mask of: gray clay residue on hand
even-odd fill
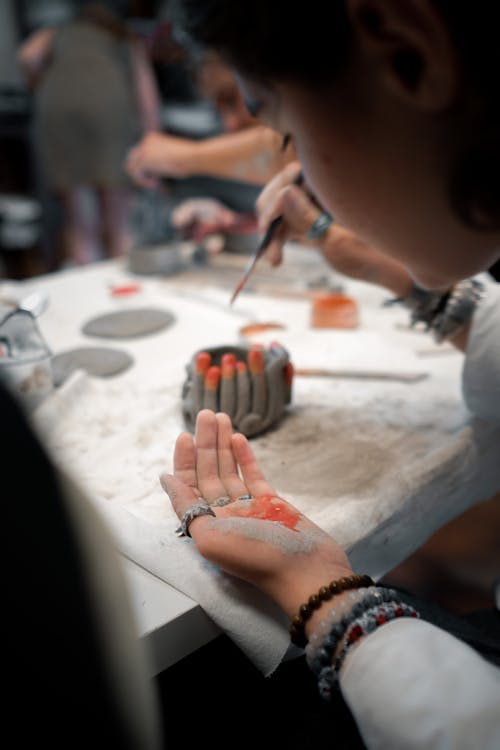
[[[295,533],[278,522],[258,520],[247,518],[233,517],[217,518],[217,532],[238,533],[250,539],[261,541],[281,549],[287,554],[310,553],[315,549],[322,536],[321,532]]]

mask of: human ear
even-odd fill
[[[451,104],[457,92],[459,73],[459,66],[456,49],[446,24],[429,0],[346,0],[346,7],[358,48],[372,69],[379,72],[382,85],[393,95],[417,108],[429,111],[440,111]]]

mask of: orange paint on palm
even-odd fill
[[[254,348],[249,351],[248,357],[248,364],[251,374],[254,375],[262,374],[264,371],[264,357],[262,351]]]
[[[202,351],[196,356],[195,367],[197,374],[205,374],[209,368],[211,364],[211,357],[210,353]]]
[[[283,499],[278,496],[271,494],[265,494],[252,499],[247,505],[240,507],[231,506],[231,515],[256,518],[264,520],[276,521],[294,530],[300,518],[299,512],[289,507]]]
[[[210,390],[217,390],[219,386],[220,379],[221,373],[221,368],[217,366],[210,366],[205,375],[205,387]]]
[[[235,355],[231,353],[226,353],[221,360],[221,374],[223,378],[230,378],[234,377],[236,361]]]

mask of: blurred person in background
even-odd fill
[[[283,137],[272,129],[263,125],[249,111],[232,70],[214,53],[207,53],[200,61],[193,61],[195,68],[196,87],[201,97],[211,102],[215,107],[222,123],[223,133],[200,140],[172,135],[161,132],[149,132],[129,151],[124,167],[133,181],[142,187],[151,188],[157,186],[161,177],[180,178],[207,176],[262,186],[283,167],[289,154],[282,151]],[[246,215],[242,216],[211,196],[204,196],[183,201],[172,213],[172,223],[177,229],[199,236],[217,232],[231,231],[256,232],[256,219]]]
[[[90,263],[98,255],[117,257],[126,252],[131,243],[128,221],[130,186],[123,164],[127,151],[140,135],[158,128],[159,110],[158,93],[153,70],[141,41],[133,35],[126,23],[129,2],[125,0],[108,0],[99,3],[81,2],[75,18],[55,28],[39,28],[23,42],[18,53],[18,61],[35,95],[35,139],[42,179],[48,191],[58,198],[62,211],[62,248],[53,259],[54,266]],[[89,210],[89,192],[93,196],[96,208],[95,215]]]

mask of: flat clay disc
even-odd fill
[[[139,337],[157,332],[171,325],[175,319],[173,315],[167,311],[155,308],[135,308],[110,313],[92,319],[85,324],[82,329],[83,333],[87,335],[105,338],[126,338]]]
[[[103,347],[80,347],[56,354],[52,359],[52,368],[55,387],[60,386],[76,369],[82,369],[94,376],[107,377],[121,373],[130,367],[134,360],[127,352],[121,350]]]

